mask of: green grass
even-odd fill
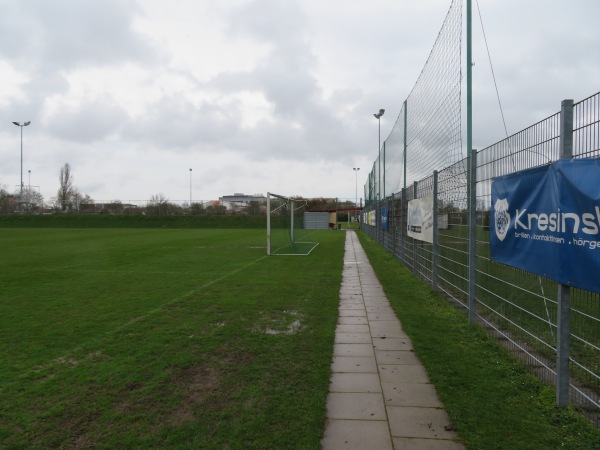
[[[3,228],[0,235],[0,353],[0,448],[98,447],[103,448],[318,448],[323,429],[342,267],[344,233],[320,232],[314,235],[320,244],[309,257],[265,257],[265,230],[105,229]]]
[[[206,229],[266,229],[266,216],[226,215],[147,215],[137,214],[133,215],[119,214],[58,214],[30,215],[0,215],[0,228],[111,228],[136,228]]]
[[[523,343],[532,351],[550,361],[555,361],[557,310],[557,284],[552,280],[490,260],[489,230],[478,227],[477,232],[477,310],[478,314],[510,334],[515,341]],[[589,371],[598,373],[600,366],[599,354],[597,348],[600,344],[600,329],[597,325],[600,309],[599,295],[573,289],[571,295],[571,333],[580,339],[570,338],[570,356]],[[467,301],[465,293],[468,289],[468,252],[465,227],[455,227],[440,232],[440,267],[445,268],[438,273],[450,282],[444,282],[443,288],[465,304]],[[576,383],[598,393],[600,389],[600,381],[574,364],[570,373]],[[419,248],[427,246],[429,252],[420,252],[428,260],[427,267],[431,266],[431,244],[418,243]],[[545,344],[531,337],[533,335],[542,340]],[[549,320],[554,326],[548,325]]]
[[[458,433],[470,449],[600,449],[600,431],[571,408],[562,410],[555,407],[554,391],[529,374],[525,367],[502,349],[479,328],[469,325],[464,315],[415,277],[393,257],[365,234],[361,232],[359,237],[373,267],[405,330],[411,337],[415,351],[423,363],[445,406]]]

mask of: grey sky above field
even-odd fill
[[[236,192],[355,198],[355,167],[359,167],[358,198],[378,150],[378,123],[372,114],[385,107],[381,123],[382,140],[388,135],[427,58],[450,5],[450,0],[284,0],[142,0],[61,0],[0,1],[0,185],[12,192],[20,183],[20,133],[13,121],[32,121],[23,134],[23,183],[38,187],[47,200],[56,195],[60,166],[70,162],[77,189],[97,200],[140,201],[160,192],[172,200],[189,200],[191,174],[193,200],[208,200]],[[600,32],[597,25],[600,3],[596,0],[479,0],[509,134],[514,133],[559,110],[562,98],[580,100],[600,90]],[[505,137],[476,7],[474,0],[474,148],[483,148]]]

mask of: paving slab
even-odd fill
[[[366,316],[340,316],[338,319],[338,324],[368,324],[368,320],[367,320]]]
[[[372,340],[374,346],[376,350],[397,350],[408,351],[413,350],[412,343],[409,338],[387,337],[373,337]]]
[[[360,310],[364,310],[364,306],[362,303],[350,302],[344,302],[346,303],[341,303],[339,307],[340,310],[348,310],[353,309]]]
[[[334,355],[331,368],[333,372],[369,372],[378,373],[375,357],[336,356]]]
[[[399,382],[395,380],[391,382],[381,382],[386,405],[397,406],[415,406],[435,408],[442,408],[443,406],[433,385],[426,383],[421,383]]]
[[[382,386],[377,373],[333,373],[331,378],[330,387],[330,392],[349,392],[376,393],[382,391]],[[393,386],[389,387],[393,392]]]
[[[352,343],[359,344],[368,343],[372,343],[371,335],[369,332],[365,333],[351,333],[337,332],[335,336],[335,343]]]
[[[348,420],[334,420],[328,419],[324,437],[321,443],[323,449],[330,450],[344,450],[355,449],[392,450],[393,448],[387,421],[370,421]]]
[[[412,407],[387,406],[387,413],[392,436],[397,437],[413,437],[431,439],[436,439],[453,440],[457,438],[446,412],[442,409],[434,408]]]
[[[354,231],[347,231],[343,279],[340,291],[340,303],[331,368],[330,390],[327,401],[327,421],[321,445],[324,450],[352,449],[464,450],[453,428],[434,387],[429,381],[426,371],[413,351],[412,343],[386,298],[384,291],[369,263]]]
[[[375,350],[375,354],[376,358],[378,364],[395,364],[399,365],[403,364],[407,364],[411,365],[420,364],[420,362],[416,355],[411,351],[401,351],[379,350]]]
[[[360,392],[342,393],[332,392],[328,395],[327,404],[327,414],[329,419],[366,420],[383,420],[387,419],[386,410],[381,393],[368,393]]]
[[[405,438],[393,437],[393,448],[396,450],[464,450],[465,447],[461,444],[457,442],[447,440],[433,439]],[[360,448],[358,447],[345,447],[348,448]]]
[[[428,383],[429,381],[427,374],[423,366],[421,364],[417,365],[378,365],[378,371],[382,382],[398,382],[411,383],[409,382],[418,383]]]
[[[346,317],[366,317],[367,315],[366,311],[364,309],[362,310],[344,310],[340,309],[339,312],[339,316]]]
[[[371,333],[373,337],[400,337],[405,339],[409,339],[397,320],[382,320],[380,321],[374,321],[369,325]]]
[[[352,344],[336,343],[334,346],[334,356],[350,356],[367,357],[371,357],[375,356],[375,352],[371,343],[363,344]]]
[[[366,324],[349,324],[351,325],[343,324],[338,324],[336,328],[336,333],[339,332],[353,333],[351,332],[369,333],[370,331],[370,327]]]

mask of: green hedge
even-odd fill
[[[178,229],[197,228],[213,228],[230,229],[251,228],[255,229],[266,228],[266,216],[229,216],[223,215],[189,216],[122,215],[86,214],[49,214],[47,215],[0,215],[0,228],[115,228],[174,228]]]

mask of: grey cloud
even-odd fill
[[[109,64],[152,57],[152,53],[143,40],[132,28],[132,21],[138,10],[137,5],[131,1],[113,0],[104,0],[100,2],[76,2],[65,0],[36,0],[25,3],[16,1],[6,5],[0,20],[0,29],[4,38],[0,41],[0,54],[9,59],[18,61],[24,58],[35,58],[41,71],[64,70],[88,65]]]
[[[228,133],[241,123],[241,119],[234,105],[216,102],[207,102],[199,106],[180,96],[165,96],[150,106],[144,116],[132,123],[130,128],[124,130],[125,137],[133,141],[143,142],[169,150],[192,148],[210,150],[212,145],[227,137]]]
[[[45,125],[52,130],[53,135],[66,141],[70,141],[82,143],[90,143],[104,140],[110,136],[119,132],[128,126],[130,119],[126,112],[115,103],[109,99],[87,102],[75,109],[67,108],[56,115],[52,116]]]
[[[294,1],[282,2],[278,0],[253,0],[234,10],[230,15],[231,23],[230,30],[231,34],[245,35],[271,43],[296,40],[304,36],[306,25],[306,18],[305,14]]]

